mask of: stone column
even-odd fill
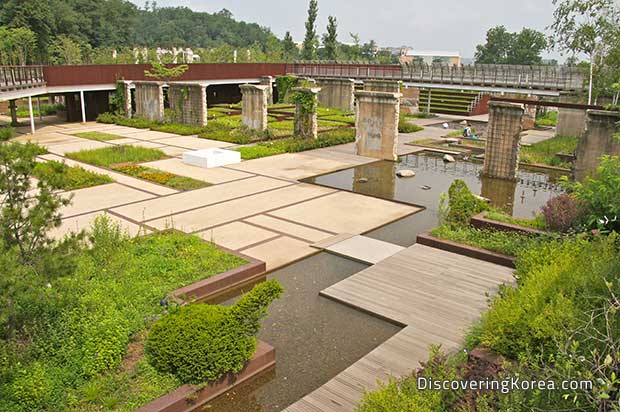
[[[604,155],[611,155],[620,156],[620,140],[614,136],[620,132],[620,112],[596,110],[588,110],[586,116],[586,126],[585,131],[578,144],[576,151],[576,158],[574,170],[574,176],[576,180],[583,181],[586,177],[594,175],[598,166],[600,157]]]
[[[135,81],[135,93],[136,111],[135,116],[141,118],[149,120],[164,120],[164,105],[163,82],[151,81]]]
[[[272,105],[274,103],[273,98],[273,77],[271,76],[261,76],[260,81],[260,85],[267,86],[268,86],[267,91],[267,103],[268,105]]]
[[[394,93],[401,93],[401,86],[402,82],[400,81],[386,80],[370,79],[364,81],[364,91],[376,91]]]
[[[171,119],[172,122],[197,126],[203,126],[207,124],[207,101],[206,90],[207,84],[203,83],[184,83],[170,82],[168,92],[168,99],[170,107]]]
[[[519,104],[489,101],[489,115],[483,171],[483,176],[494,178],[513,180],[516,179],[516,174],[518,166],[520,143],[520,133],[522,129],[522,118],[524,111],[523,105]]]
[[[294,135],[299,137],[316,139],[318,133],[317,114],[316,109],[318,105],[317,102],[317,95],[320,91],[320,87],[296,87],[291,90],[296,93],[306,94],[313,103],[313,109],[309,111],[300,103],[298,101],[295,106],[294,129]]]
[[[9,101],[9,105],[11,120],[11,125],[14,126],[18,126],[17,111],[15,100],[11,100]]]
[[[267,129],[267,110],[268,100],[270,93],[271,86],[263,85],[258,85],[247,84],[239,86],[242,94],[242,123],[249,128],[252,129],[261,131]]]
[[[558,110],[558,115],[556,127],[556,136],[564,136],[581,137],[585,130],[586,114],[586,109],[560,108]],[[559,103],[583,103],[579,97],[573,94],[564,92],[560,92]]]
[[[397,161],[398,125],[399,117],[400,93],[379,92],[367,91],[355,91],[355,96],[357,100],[356,121],[356,151],[358,155],[393,161]]]
[[[124,113],[127,118],[132,118],[132,110],[131,91],[131,87],[132,83],[124,80],[123,85],[124,85],[123,92],[123,109]]]
[[[414,87],[409,87],[407,88],[403,88],[402,92],[403,96],[401,97],[400,108],[403,113],[414,114],[419,112],[419,96],[420,92],[418,88]]]
[[[352,112],[354,109],[354,79],[321,78],[316,80],[321,89],[318,95],[318,100],[321,105],[325,107],[334,108],[348,112]]]

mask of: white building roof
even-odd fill
[[[406,55],[408,56],[431,57],[460,57],[460,52],[456,51],[442,51],[422,50],[418,50],[408,49]]]

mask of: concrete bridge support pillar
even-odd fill
[[[503,102],[489,102],[489,122],[487,134],[483,172],[483,176],[494,178],[510,180],[515,180],[518,166],[520,143],[520,133],[522,129],[522,119],[524,111],[523,105]]]
[[[398,126],[400,102],[400,93],[376,92],[363,90],[354,93],[357,100],[356,121],[356,151],[358,155],[393,161],[397,161]]]
[[[326,78],[321,78],[316,80],[321,89],[318,95],[318,100],[321,105],[326,107],[339,109],[348,112],[352,112],[354,109],[354,79],[348,79]]]
[[[126,117],[128,118],[132,118],[132,108],[131,89],[132,83],[130,82],[124,81],[126,82],[123,82],[124,87],[123,88],[123,111]]]
[[[273,77],[271,76],[261,76],[260,81],[260,85],[264,86],[268,86],[266,90],[267,90],[267,103],[268,105],[272,105],[274,103],[273,98]]]
[[[574,172],[574,176],[576,180],[583,181],[586,177],[594,175],[598,166],[600,157],[604,155],[613,155],[620,156],[620,141],[614,135],[620,132],[620,113],[616,112],[597,110],[588,110],[586,116],[586,129],[578,144]]]
[[[271,85],[258,85],[247,84],[239,86],[242,94],[242,123],[248,128],[261,131],[267,129],[267,108],[271,87]]]
[[[386,80],[370,79],[368,80],[364,80],[364,91],[374,91],[394,93],[401,93],[401,87],[402,81]]]
[[[293,92],[305,94],[312,103],[313,108],[310,110],[303,104],[296,101],[294,123],[294,135],[302,138],[317,139],[318,129],[317,113],[316,109],[318,105],[317,95],[321,89],[318,87],[297,87],[292,89]]]
[[[164,105],[163,82],[151,81],[139,81],[134,82],[135,86],[136,117],[151,120],[164,120]]]
[[[172,122],[198,126],[203,126],[207,124],[207,101],[206,90],[207,84],[189,83],[170,83],[168,90],[168,99],[170,107],[171,119]]]
[[[556,127],[556,136],[562,136],[581,137],[585,130],[586,116],[586,109],[558,108],[558,115]],[[582,103],[579,97],[571,93],[561,92],[559,102],[562,103]]]

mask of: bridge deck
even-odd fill
[[[390,377],[400,378],[408,375],[427,359],[429,345],[441,343],[443,350],[450,351],[458,349],[465,331],[486,307],[487,292],[497,290],[498,284],[512,281],[512,271],[504,267],[422,245],[416,244],[322,291],[322,295],[399,324],[405,328],[321,387],[287,408],[284,412],[352,412],[366,391],[376,389],[380,382],[387,382]]]

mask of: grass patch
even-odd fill
[[[287,153],[293,153],[341,144],[348,143],[355,141],[355,130],[351,128],[345,128],[319,134],[317,139],[288,138],[266,142],[262,142],[252,146],[242,147],[237,149],[241,154],[242,159],[248,160],[280,154]]]
[[[517,218],[507,215],[500,211],[489,211],[485,213],[485,218],[496,221],[511,224],[517,225],[540,230],[547,230],[543,215],[538,215],[534,218],[529,219],[525,218]]]
[[[420,112],[412,114],[408,113],[400,113],[400,116],[404,116],[405,117],[422,119],[435,118],[439,116],[435,114],[423,111]]]
[[[574,153],[577,147],[578,138],[574,137],[558,136],[553,137],[553,138],[527,146],[522,146],[520,152],[520,161],[525,163],[536,164],[541,164],[559,167],[569,168],[571,164],[561,160],[556,155],[556,153],[564,153],[569,154]]]
[[[15,130],[13,127],[9,126],[2,126],[4,127],[0,127],[0,142],[9,140],[14,136]]]
[[[79,411],[133,411],[141,405],[178,387],[181,383],[173,376],[157,372],[146,360],[142,353],[142,341],[152,322],[163,314],[165,309],[160,302],[168,293],[178,288],[243,265],[247,261],[218,249],[215,245],[196,237],[177,232],[161,233],[131,239],[100,217],[89,237],[91,246],[71,255],[72,270],[50,280],[52,286],[45,286],[48,281],[26,266],[19,268],[30,283],[16,296],[18,305],[29,304],[26,315],[32,318],[34,333],[26,333],[27,338],[18,341],[2,341],[2,385],[0,389],[0,410],[20,412],[45,410],[50,412]]]
[[[406,117],[399,117],[398,128],[399,133],[412,133],[420,131],[425,129],[423,127],[407,121]]]
[[[470,226],[459,227],[446,225],[442,225],[430,231],[432,235],[438,238],[465,244],[471,246],[480,248],[510,256],[516,256],[521,251],[527,248],[532,247],[541,242],[541,238],[521,233],[500,231],[487,229],[477,229]]]
[[[95,186],[114,182],[114,180],[109,176],[88,171],[78,166],[72,167],[57,161],[50,161],[37,164],[34,170],[34,175],[38,178],[46,177],[51,181],[56,181],[63,190],[73,190]]]
[[[320,117],[321,120],[326,120],[331,121],[348,124],[351,125],[355,125],[355,115],[337,114],[333,115],[329,115]]]
[[[118,146],[89,150],[84,150],[65,154],[69,158],[102,167],[109,167],[114,164],[131,163],[138,163],[159,160],[168,156],[163,152],[156,149],[127,145],[120,145]]]
[[[206,182],[188,177],[182,176],[133,163],[125,163],[111,165],[112,169],[132,176],[179,190],[186,191],[210,186],[211,184]]]
[[[558,112],[556,111],[551,111],[547,112],[543,115],[537,118],[535,122],[536,126],[556,126],[557,122]]]
[[[95,131],[91,132],[84,132],[73,134],[75,136],[92,140],[101,141],[107,141],[121,139],[124,137],[122,136],[107,133]]]

